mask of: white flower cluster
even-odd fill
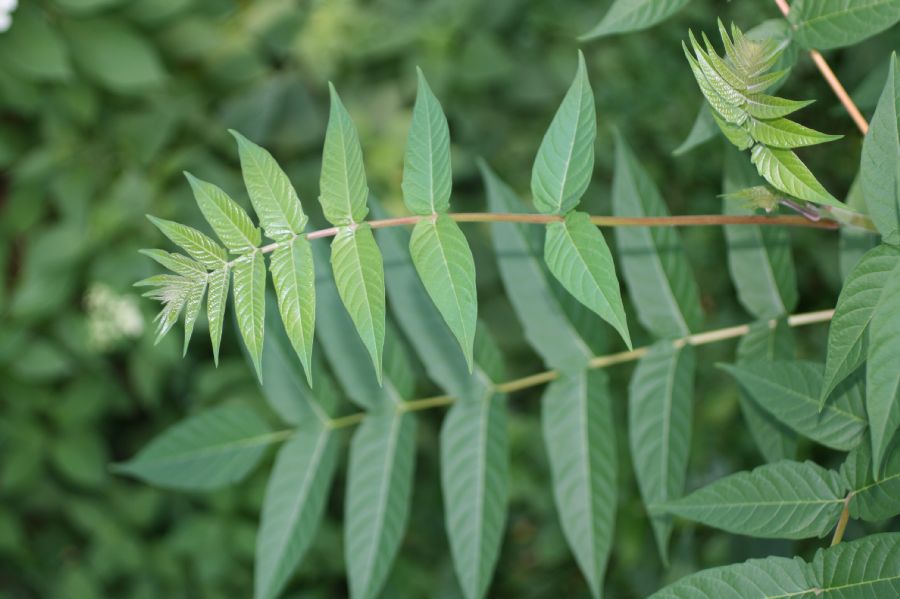
[[[119,295],[107,285],[95,282],[88,290],[85,297],[85,305],[88,317],[89,341],[93,348],[101,352],[113,349],[124,340],[140,336],[144,328],[144,320],[139,310],[136,299],[130,295]]]
[[[8,30],[12,22],[12,13],[17,8],[18,0],[0,0],[0,33]]]

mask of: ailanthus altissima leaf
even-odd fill
[[[696,365],[693,347],[674,348],[670,341],[661,341],[654,345],[649,354],[640,360],[631,380],[629,388],[629,438],[635,473],[645,505],[654,505],[680,498],[683,493],[690,449],[694,370]],[[652,515],[651,523],[663,563],[668,563],[668,544],[672,528],[671,516],[666,515]]]
[[[508,450],[505,397],[487,395],[480,399],[457,401],[446,415],[441,431],[441,476],[447,532],[457,576],[466,599],[479,599],[485,596],[494,571],[504,531],[507,508]]]
[[[822,50],[850,46],[889,28],[900,20],[900,0],[797,0],[791,3],[791,9],[788,18],[796,29],[796,38],[798,43],[809,49],[818,49]]]
[[[268,151],[250,141],[234,130],[230,130],[238,143],[243,178],[254,209],[267,236],[277,241],[282,241],[302,233],[308,220],[303,211],[300,201],[294,188],[287,176]]]
[[[843,485],[837,473],[826,470],[811,462],[784,461],[758,467],[750,472],[741,472],[723,478],[677,501],[665,504],[663,508],[669,513],[733,533],[768,538],[800,539],[826,535],[836,524],[844,503]]]
[[[410,253],[417,271],[429,295],[462,348],[470,370],[472,369],[474,340],[477,318],[477,301],[475,267],[471,251],[464,235],[455,221],[444,213],[418,222],[415,226],[410,241]]]
[[[814,203],[843,207],[821,184],[797,156],[790,150],[771,148],[764,145],[756,145],[751,152],[751,159],[761,176],[777,189],[794,197]]]
[[[227,259],[226,251],[209,237],[197,230],[179,223],[158,218],[148,215],[148,219],[168,238],[176,245],[183,249],[193,258],[209,269],[214,270],[223,266]]]
[[[545,260],[551,272],[576,299],[614,326],[630,348],[631,342],[612,256],[602,234],[585,213],[573,212],[567,215],[563,221],[548,224],[544,252]]]
[[[747,95],[745,108],[749,115],[755,119],[761,119],[765,120],[780,119],[801,109],[814,103],[814,100],[799,101],[786,99],[763,94]]]
[[[361,599],[377,597],[386,579],[404,536],[410,505],[415,455],[416,420],[412,413],[397,411],[390,406],[367,416],[353,437],[350,453],[344,528],[345,550],[351,597]]]
[[[854,541],[841,543],[827,549],[819,549],[811,565],[811,571],[816,575],[815,597],[826,599],[886,598],[900,596],[900,533],[884,533],[870,535]]]
[[[824,134],[784,118],[772,118],[768,120],[758,120],[752,117],[747,123],[749,134],[759,142],[774,148],[788,149],[830,142],[841,138],[843,136]]]
[[[164,267],[182,276],[192,279],[205,276],[208,270],[201,264],[181,254],[167,252],[163,250],[153,249],[143,249],[138,252],[149,257]]]
[[[670,227],[617,227],[615,233],[622,269],[637,308],[639,318],[646,328],[659,338],[672,338],[685,336],[698,329],[702,321],[699,293],[690,265],[684,253],[677,230]],[[649,175],[637,161],[623,137],[616,133],[616,163],[613,184],[613,211],[616,216],[645,217],[668,216],[668,209]]]
[[[651,595],[649,599],[772,599],[779,598],[802,599],[816,599],[814,576],[808,565],[799,558],[769,557],[764,559],[757,559],[738,564],[704,570],[685,577],[673,584]]]
[[[275,289],[278,299],[279,309],[286,331],[306,373],[308,383],[312,386],[312,375],[311,366],[316,307],[315,270],[310,243],[305,237],[299,236],[291,240],[282,241],[282,246],[273,252],[270,261],[270,268]]]
[[[218,365],[218,358],[221,341],[224,315],[226,307],[230,281],[231,271],[229,266],[225,265],[210,273],[208,285],[209,289],[207,297],[207,316],[209,324],[209,329],[215,364]]]
[[[601,370],[568,372],[550,384],[543,395],[541,420],[553,479],[554,497],[565,536],[594,597],[600,597],[607,562],[612,545],[616,500],[616,447],[607,377]]]
[[[609,35],[632,32],[649,28],[667,19],[686,5],[690,0],[616,0],[609,9],[601,21],[592,29],[580,37],[581,40],[588,40]]]
[[[802,435],[826,446],[839,450],[850,450],[859,444],[867,427],[862,380],[848,380],[824,407],[819,411],[819,399],[823,373],[823,365],[804,361],[765,361],[761,360],[734,366],[722,365],[761,406],[780,421]]]
[[[337,463],[339,445],[336,433],[318,422],[311,422],[300,428],[279,451],[267,485],[257,540],[255,572],[255,599],[270,599],[277,597],[315,538],[331,486]]]
[[[320,201],[326,219],[333,225],[344,226],[364,221],[368,212],[367,203],[368,191],[361,148],[356,128],[333,86],[329,84],[331,107],[322,158],[322,168],[320,180]]]
[[[199,413],[173,426],[151,442],[131,460],[115,466],[117,471],[131,475],[158,486],[187,490],[209,490],[223,487],[241,480],[257,465],[267,446],[280,440],[279,434],[272,431],[253,409],[244,404],[235,403],[219,406]]]
[[[240,331],[246,347],[253,361],[258,377],[262,377],[261,360],[264,338],[265,304],[265,288],[266,278],[265,263],[262,255],[259,251],[236,260],[233,267],[233,289],[234,305]]]
[[[352,319],[363,342],[371,357],[379,382],[381,381],[382,363],[385,329],[385,289],[383,264],[381,254],[369,226],[365,224],[357,226],[342,228],[332,242],[331,251],[331,261],[335,282],[342,301]]]
[[[418,82],[418,91],[404,157],[404,163],[402,187],[405,204],[414,214],[425,215],[448,211],[452,184],[449,131],[447,121],[440,104],[430,88],[421,70],[417,68]]]
[[[880,470],[886,452],[896,432],[900,426],[900,277],[895,274],[885,282],[882,298],[875,310],[871,323],[869,337],[868,360],[866,366],[866,408],[870,422],[870,434],[872,442],[873,468],[876,478],[880,478]]]
[[[220,188],[211,183],[198,179],[189,173],[185,173],[193,191],[195,199],[205,218],[225,246],[234,253],[245,253],[258,247],[261,242],[261,236],[259,231],[253,224],[246,212]]]
[[[851,452],[839,471],[846,486],[853,494],[849,506],[850,516],[855,519],[861,519],[869,521],[881,521],[900,514],[900,446],[895,446],[886,458],[884,470],[878,481],[874,478],[872,472],[871,449],[868,443],[863,443]]]
[[[887,80],[864,142],[860,172],[865,200],[870,214],[885,242],[896,244],[900,243],[900,66],[894,53],[889,67]],[[900,1],[898,1],[896,10],[900,15]]]
[[[535,206],[540,213],[564,215],[576,207],[589,184],[592,175],[594,162],[594,145],[596,137],[596,111],[583,54],[579,51],[576,75],[543,139],[533,165],[531,187]]]
[[[861,366],[865,359],[869,326],[876,309],[885,297],[884,289],[888,281],[900,277],[900,249],[886,244],[872,249],[861,258],[846,280],[839,297],[829,331],[827,356],[822,391],[820,399],[822,406],[828,396],[840,382]]]
[[[154,320],[158,322],[157,329],[157,343],[168,333],[177,321],[187,302],[189,292],[195,281],[181,276],[164,274],[151,277],[135,283],[135,286],[150,286],[154,288],[142,295],[161,302],[163,306],[160,312]]]
[[[186,355],[187,350],[192,334],[195,323],[199,315],[202,306],[207,284],[206,275],[202,279],[196,280],[191,283],[188,289],[185,302],[185,333],[183,347],[183,355]]]

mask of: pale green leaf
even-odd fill
[[[143,296],[159,301],[163,304],[163,308],[154,320],[158,322],[156,344],[168,333],[177,321],[187,302],[190,291],[195,282],[194,280],[175,275],[157,275],[135,283],[135,286],[151,286],[155,288],[143,294]]]
[[[417,68],[418,82],[418,91],[404,157],[404,164],[402,186],[404,201],[407,207],[415,214],[423,215],[448,212],[452,183],[449,128],[442,107],[429,86],[421,70]]]
[[[880,478],[881,466],[888,447],[900,425],[900,278],[896,271],[885,282],[880,303],[876,307],[871,321],[866,369],[866,410],[869,416],[873,453],[873,468],[876,478]]]
[[[885,287],[889,280],[900,278],[900,249],[887,245],[881,245],[866,253],[849,275],[841,291],[829,331],[826,365],[821,397],[822,403],[839,383],[861,366],[866,357],[869,326],[877,307],[885,298]]]
[[[362,340],[371,357],[379,383],[382,375],[382,359],[385,331],[385,284],[382,257],[369,226],[365,225],[341,228],[331,245],[331,263],[335,281],[341,300],[353,321]]]
[[[205,274],[202,279],[193,281],[187,292],[185,304],[185,319],[184,323],[185,329],[185,333],[183,347],[183,355],[186,355],[192,332],[202,306],[207,284],[207,279]]]
[[[814,576],[808,565],[799,558],[768,557],[764,559],[754,559],[743,563],[708,569],[689,575],[651,595],[649,599],[816,599]]]
[[[244,182],[254,209],[267,236],[277,241],[282,241],[302,233],[308,221],[296,192],[288,177],[268,151],[250,141],[236,131],[229,131],[237,140]]]
[[[422,220],[415,225],[410,241],[410,252],[413,262],[426,290],[460,345],[470,370],[472,369],[474,340],[477,318],[477,308],[476,277],[474,260],[466,238],[455,221],[443,214],[436,217]]]
[[[607,563],[612,546],[616,504],[617,468],[615,435],[607,377],[601,370],[568,372],[550,384],[543,395],[541,416],[544,440],[548,454],[552,476],[555,502],[565,536],[594,597],[600,597]]]
[[[751,151],[751,161],[757,168],[759,174],[777,189],[794,197],[814,203],[842,207],[841,203],[828,193],[815,177],[797,156],[790,150],[771,148],[764,145],[757,145]]]
[[[746,95],[746,103],[744,108],[750,116],[756,119],[762,119],[766,120],[783,118],[801,109],[814,103],[814,100],[800,101],[787,99],[761,94]]]
[[[236,483],[248,475],[259,462],[267,446],[280,440],[281,433],[273,432],[254,410],[245,404],[235,403],[218,406],[199,413],[174,425],[152,441],[131,460],[114,466],[117,471],[134,476],[154,485],[185,490],[209,490]]]
[[[322,168],[320,180],[320,201],[326,219],[333,225],[344,226],[364,221],[368,212],[367,203],[368,191],[361,148],[356,128],[333,86],[329,84],[331,107],[322,158]]]
[[[256,546],[255,581],[254,599],[269,599],[277,597],[313,541],[321,521],[337,464],[339,443],[336,433],[319,423],[311,423],[297,431],[279,451],[267,485]]]
[[[872,475],[871,446],[864,442],[851,452],[841,467],[840,472],[846,486],[852,493],[849,508],[851,518],[872,521],[879,521],[888,519],[900,514],[900,446],[894,446],[886,459],[883,475],[877,481]]]
[[[697,64],[709,84],[722,99],[732,106],[741,107],[746,101],[744,90],[740,81],[730,68],[720,59],[714,50],[704,51],[691,30],[689,36]],[[736,85],[742,87],[737,89]]]
[[[728,262],[732,280],[736,286],[741,304],[757,318],[766,319],[788,314],[796,307],[798,297],[796,273],[791,252],[789,232],[782,227],[741,226],[725,226],[726,239],[728,243]],[[723,190],[727,194],[756,185],[760,181],[743,156],[730,149],[726,154]],[[739,206],[736,202],[725,200],[723,204],[726,214],[750,214],[750,209]]]
[[[900,66],[895,52],[891,59],[887,80],[864,142],[860,171],[865,200],[870,214],[885,242],[896,244],[900,243]]]
[[[798,43],[809,49],[830,49],[853,45],[891,27],[900,20],[900,0],[794,0],[788,18],[796,29],[795,37]]]
[[[638,31],[649,28],[667,19],[686,5],[690,0],[615,0],[601,21],[592,29],[580,37],[582,41],[610,35]]]
[[[354,434],[350,452],[345,512],[344,543],[351,598],[360,599],[377,598],[386,579],[404,536],[410,507],[415,455],[416,420],[413,414],[396,411],[391,407],[367,416]]]
[[[727,122],[713,112],[713,120],[728,141],[740,150],[745,150],[750,148],[756,143],[752,136],[746,131],[745,126],[740,126],[733,124]]]
[[[689,63],[693,74],[703,95],[713,110],[726,121],[731,124],[740,125],[746,121],[747,115],[745,111],[737,105],[723,98],[709,81],[697,60],[689,51],[686,44],[682,44],[684,54]]]
[[[552,280],[538,252],[534,250],[529,242],[527,225],[515,223],[496,223],[492,228],[492,240],[506,294],[524,329],[525,336],[530,344],[548,366],[558,369],[583,369],[594,353],[581,336],[582,332],[567,316],[551,285]],[[522,213],[525,207],[514,193],[485,163],[481,162],[480,166],[487,190],[488,207],[493,212]]]
[[[215,364],[218,365],[218,360],[223,328],[223,322],[227,301],[231,274],[229,266],[225,266],[209,274],[209,290],[207,298],[207,317]]]
[[[639,361],[629,386],[629,438],[635,474],[645,506],[659,504],[679,498],[683,495],[691,441],[691,424],[693,409],[693,381],[696,365],[693,347],[676,348],[666,340],[654,345],[649,353]],[[651,515],[651,522],[662,561],[668,565],[668,545],[672,529],[671,516],[663,515]]]
[[[457,401],[445,416],[440,436],[441,475],[446,528],[456,573],[466,599],[479,599],[485,596],[496,564],[503,536],[507,510],[508,448],[505,398],[501,395],[486,395],[483,399]]]
[[[233,265],[233,291],[234,305],[240,331],[246,348],[251,357],[258,377],[262,378],[261,361],[264,339],[265,305],[265,289],[266,281],[265,262],[261,253],[256,252],[239,259]]]
[[[161,265],[179,275],[193,279],[199,277],[205,277],[207,273],[206,268],[201,264],[181,254],[167,252],[163,250],[155,249],[143,249],[138,252],[149,257]]]
[[[641,323],[654,335],[661,338],[683,337],[698,329],[703,319],[697,284],[676,230],[670,227],[617,227],[615,233],[623,275],[628,284]],[[633,217],[657,217],[669,215],[665,202],[648,174],[634,156],[623,137],[616,133],[616,162],[613,183],[613,211],[616,216]]]
[[[594,145],[596,137],[596,112],[593,93],[591,89],[583,54],[579,51],[576,75],[544,137],[535,159],[532,171],[531,187],[535,206],[540,213],[565,215],[577,206],[591,179],[594,162]]]
[[[846,451],[856,447],[862,440],[867,424],[862,385],[862,379],[847,381],[823,408],[819,411],[819,399],[823,375],[823,365],[804,361],[761,361],[745,362],[739,366],[721,365],[734,377],[756,402],[781,422],[802,435],[830,448]]]
[[[192,188],[195,199],[205,218],[225,246],[234,253],[245,253],[258,247],[261,243],[261,235],[259,229],[255,227],[246,212],[220,188],[211,183],[198,179],[189,173],[184,172]]]
[[[826,535],[835,525],[843,507],[844,497],[841,480],[837,473],[826,470],[811,462],[783,461],[758,467],[750,472],[740,472],[723,478],[677,501],[665,504],[663,509],[672,514],[736,534],[768,538],[799,539]]]
[[[742,386],[738,391],[738,399],[743,417],[758,449],[768,463],[776,462],[785,459],[792,459],[796,456],[798,441],[798,437],[795,432],[779,421],[760,405]],[[775,321],[775,326],[771,326],[768,320],[751,324],[749,332],[741,338],[737,348],[737,365],[742,365],[759,361],[793,360],[795,356],[794,340],[792,331],[785,319]]]
[[[270,261],[270,269],[275,290],[277,294],[279,311],[290,341],[303,366],[309,385],[312,386],[312,371],[311,366],[316,308],[315,269],[310,243],[305,237],[299,236],[291,240],[280,242],[281,246],[272,253]]]
[[[183,249],[193,258],[211,270],[220,269],[227,260],[226,250],[200,231],[173,221],[161,219],[148,215],[148,219],[173,243]]]
[[[612,325],[619,333],[630,349],[631,343],[612,256],[600,230],[592,224],[588,215],[579,211],[567,214],[564,221],[548,223],[544,252],[545,261],[551,272],[573,296]]]
[[[758,142],[775,148],[790,149],[824,143],[840,139],[842,135],[829,135],[816,131],[784,118],[776,118],[768,120],[760,120],[752,118],[747,121],[747,127],[750,134]]]

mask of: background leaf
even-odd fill
[[[690,0],[615,0],[603,18],[596,26],[581,37],[582,41],[614,34],[631,32],[646,29],[663,21],[671,16],[685,6]]]
[[[796,28],[796,38],[798,43],[809,49],[818,49],[822,50],[850,46],[891,27],[900,19],[900,3],[896,0],[798,0],[792,3],[788,18]]]
[[[436,213],[443,213],[448,210],[452,184],[449,129],[442,107],[429,86],[421,70],[417,68],[418,82],[418,90],[404,158],[402,189],[406,205],[414,214],[425,215]]]
[[[900,278],[894,274],[887,281],[882,293],[882,298],[876,308],[872,318],[869,338],[868,361],[866,365],[866,410],[869,415],[873,454],[873,469],[877,479],[882,478],[879,474],[887,449],[900,425],[900,368],[898,368],[898,356],[900,356]]]

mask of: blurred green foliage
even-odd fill
[[[370,186],[389,206],[398,207],[402,156],[415,88],[415,65],[422,66],[447,113],[454,145],[455,208],[484,211],[484,192],[473,164],[482,155],[518,190],[526,190],[534,153],[574,69],[576,37],[603,14],[608,2],[520,0],[265,0],[41,0],[20,3],[10,30],[0,35],[0,515],[0,597],[232,597],[250,595],[255,531],[267,467],[236,489],[203,496],[158,491],[110,474],[108,464],[131,456],[162,429],[203,406],[240,397],[264,406],[233,330],[226,331],[221,364],[216,371],[202,333],[184,360],[174,334],[157,346],[139,328],[153,317],[150,302],[138,301],[130,283],[155,271],[136,250],[159,245],[160,237],[143,217],[146,212],[195,224],[201,220],[181,171],[215,181],[237,198],[244,198],[229,126],[270,149],[286,168],[303,200],[317,196],[319,158],[327,110],[327,81],[334,81],[360,129]],[[679,48],[688,26],[711,31],[719,15],[746,28],[779,14],[771,1],[725,3],[696,1],[673,20],[648,32],[584,45],[598,106],[600,122],[596,173],[585,204],[592,213],[608,213],[612,149],[610,125],[620,126],[661,188],[673,214],[718,212],[722,147],[713,141],[676,160],[671,154],[689,130],[701,100]],[[524,395],[511,402],[511,508],[506,538],[491,597],[588,596],[555,517],[535,398]],[[795,550],[789,543],[748,540],[685,525],[677,531],[670,571],[662,571],[630,470],[623,424],[628,368],[614,369],[621,481],[616,540],[607,587],[609,597],[640,597],[693,569]],[[384,597],[459,597],[444,536],[437,466],[438,412],[423,417],[410,528]],[[762,461],[740,419],[734,387],[712,364],[733,354],[733,343],[701,349],[690,485]],[[802,59],[784,89],[789,96],[821,99],[807,114],[811,126],[849,135],[845,142],[803,153],[834,195],[845,196],[856,170],[861,139],[809,62]],[[502,344],[511,377],[541,370],[501,292],[486,227],[468,229],[475,254],[483,316]],[[709,329],[747,321],[728,278],[721,230],[697,227],[683,234],[700,281]],[[339,475],[326,521],[288,596],[329,597],[345,595],[341,533],[344,476]],[[836,236],[806,230],[793,233],[803,310],[832,307],[840,281]],[[874,106],[896,33],[891,32],[829,58],[867,112]],[[801,355],[822,358],[824,327],[799,332]],[[648,339],[636,330],[636,346]]]

